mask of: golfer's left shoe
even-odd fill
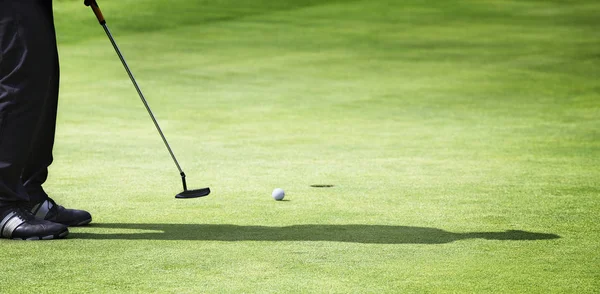
[[[68,209],[55,203],[51,198],[48,198],[42,202],[37,204],[33,207],[31,211],[37,218],[42,219],[69,226],[83,226],[88,224],[92,221],[92,217],[90,213],[84,210]]]

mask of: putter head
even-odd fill
[[[210,188],[205,188],[193,190],[186,190],[176,195],[175,198],[180,199],[195,198],[202,197],[206,196],[210,194]]]

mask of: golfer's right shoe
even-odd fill
[[[25,209],[18,207],[10,207],[0,214],[0,237],[2,238],[26,240],[43,240],[64,238],[69,234],[68,229],[66,225],[61,224],[41,219],[36,218],[32,213]]]
[[[61,224],[69,226],[83,226],[88,224],[92,221],[92,217],[90,213],[86,211],[82,210],[72,209],[68,209],[58,204],[50,198],[48,198],[42,202],[37,204],[33,207],[31,211],[37,218],[42,219]]]

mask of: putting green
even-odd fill
[[[188,178],[190,189],[211,186],[211,196],[193,200],[176,200],[172,197],[181,191],[179,174],[103,31],[90,10],[77,1],[54,1],[61,60],[61,90],[55,159],[46,188],[60,204],[89,210],[95,218],[92,226],[72,229],[68,239],[48,242],[1,241],[0,290],[7,293],[42,292],[277,293],[530,292],[591,293],[600,290],[598,231],[600,160],[600,37],[600,5],[595,1],[467,1],[340,1],[226,1],[99,1],[108,24]],[[278,186],[286,191],[285,201],[273,201],[271,191]]]

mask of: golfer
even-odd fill
[[[59,64],[51,0],[0,0],[0,238],[37,240],[63,238],[68,234],[68,226],[77,226],[89,224],[93,218],[87,211],[67,209],[55,203],[47,194],[42,187],[48,176],[48,167],[53,162],[52,152],[54,140],[57,109],[59,78]]]

